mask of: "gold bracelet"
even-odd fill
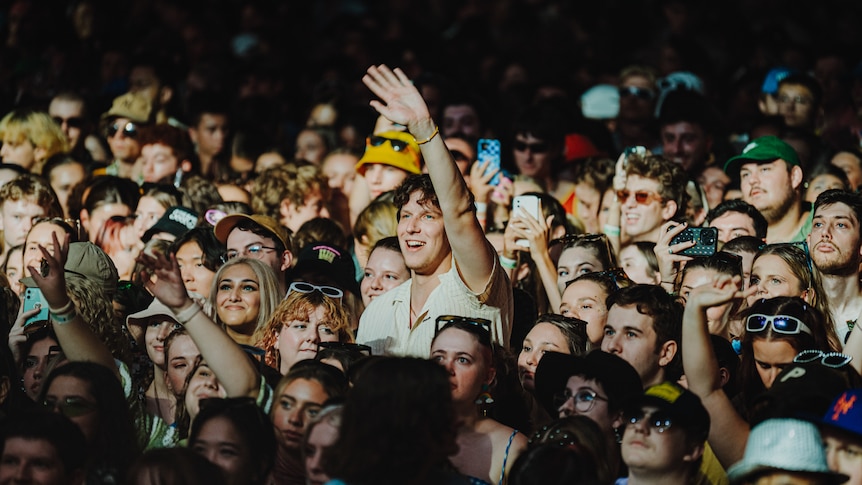
[[[435,129],[432,135],[426,139],[421,141],[415,140],[415,136],[414,139],[418,145],[422,145],[427,143],[436,137],[439,133],[439,127],[435,125]]]

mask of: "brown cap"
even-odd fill
[[[291,250],[290,237],[288,230],[272,217],[256,214],[252,215],[238,214],[231,214],[223,218],[215,225],[214,230],[215,236],[221,243],[226,244],[228,236],[237,224],[245,220],[248,220],[253,222],[270,232],[279,240],[286,249]]]

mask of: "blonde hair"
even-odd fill
[[[353,228],[353,234],[355,239],[368,245],[369,248],[374,246],[378,240],[388,237],[397,235],[397,215],[398,209],[392,202],[384,201],[375,201],[371,203],[358,215]],[[363,240],[363,236],[367,238],[367,243]]]
[[[259,305],[255,336],[269,319],[280,299],[278,282],[273,269],[259,260],[251,258],[233,258],[221,266],[214,277],[209,299],[209,303],[213,305],[212,316],[213,321],[223,328],[225,326],[218,316],[217,299],[219,283],[225,271],[234,266],[241,265],[248,266],[256,276],[260,294]]]
[[[277,307],[264,327],[258,329],[251,340],[259,347],[265,351],[265,364],[275,368],[279,368],[279,360],[277,344],[279,334],[283,325],[294,320],[306,320],[311,313],[318,307],[323,307],[326,318],[326,322],[333,332],[337,334],[340,342],[353,342],[353,336],[350,330],[350,318],[341,300],[329,297],[316,290],[308,293],[292,292]]]
[[[43,157],[36,159],[35,164],[28,169],[33,173],[40,174],[45,161],[52,156],[59,153],[65,153],[69,151],[68,142],[62,130],[47,113],[25,109],[19,109],[10,112],[0,120],[0,139],[5,143],[19,144],[27,141],[35,148],[41,148],[45,152]]]

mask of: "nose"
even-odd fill
[[[602,349],[606,352],[614,354],[619,354],[622,350],[617,339],[616,335],[605,335],[602,345]]]
[[[321,466],[321,457],[322,453],[319,451],[315,451],[314,453],[307,457],[307,461],[306,465],[309,475],[315,475],[320,474],[324,471]]]
[[[193,272],[189,269],[191,268],[184,267],[182,268],[181,269],[181,275],[184,282],[189,282],[194,281]]]
[[[156,337],[158,341],[164,341],[170,333],[172,326],[170,322],[162,322],[159,327],[158,333]]]
[[[828,467],[832,470],[839,470],[838,465],[839,467],[839,461],[837,456],[837,452],[835,447],[827,444],[826,449],[826,453],[827,463]]]
[[[4,158],[8,156],[11,149],[8,143],[3,143],[2,147],[0,147],[0,157]]]
[[[382,290],[383,288],[381,281],[382,283],[382,278],[378,276],[374,276],[369,279],[369,283],[370,289],[375,290]]]
[[[781,369],[775,366],[773,366],[767,371],[763,377],[764,382],[763,383],[765,388],[769,389],[772,385],[778,374],[780,373]]]
[[[238,301],[241,299],[240,296],[240,292],[241,290],[240,285],[236,285],[229,293],[229,297],[231,301]]]
[[[30,483],[31,475],[30,468],[27,463],[19,463],[15,472],[16,483]]]
[[[531,351],[526,354],[526,361],[527,365],[531,367],[535,367],[538,363],[536,358],[537,354],[535,351]]]
[[[634,423],[628,422],[626,427],[630,427],[634,431],[645,435],[649,435],[649,428],[647,425],[647,419],[649,419],[645,416],[641,418],[641,419]]]
[[[371,164],[365,173],[365,177],[369,184],[377,184],[381,183],[382,170],[382,166],[379,164]]]
[[[559,407],[558,411],[561,417],[566,417],[571,416],[576,414],[576,410],[574,406],[574,399],[570,397]]]

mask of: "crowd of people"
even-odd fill
[[[116,6],[98,0],[41,3],[19,0],[0,7],[0,159],[0,315],[7,345],[0,347],[0,483],[261,485],[478,484],[862,484],[862,253],[862,73],[859,7],[820,5],[776,15],[740,1],[718,7],[680,0],[571,7],[567,2],[341,2],[134,2]],[[746,45],[712,28],[735,13],[745,17]],[[627,8],[614,32],[608,19]]]

